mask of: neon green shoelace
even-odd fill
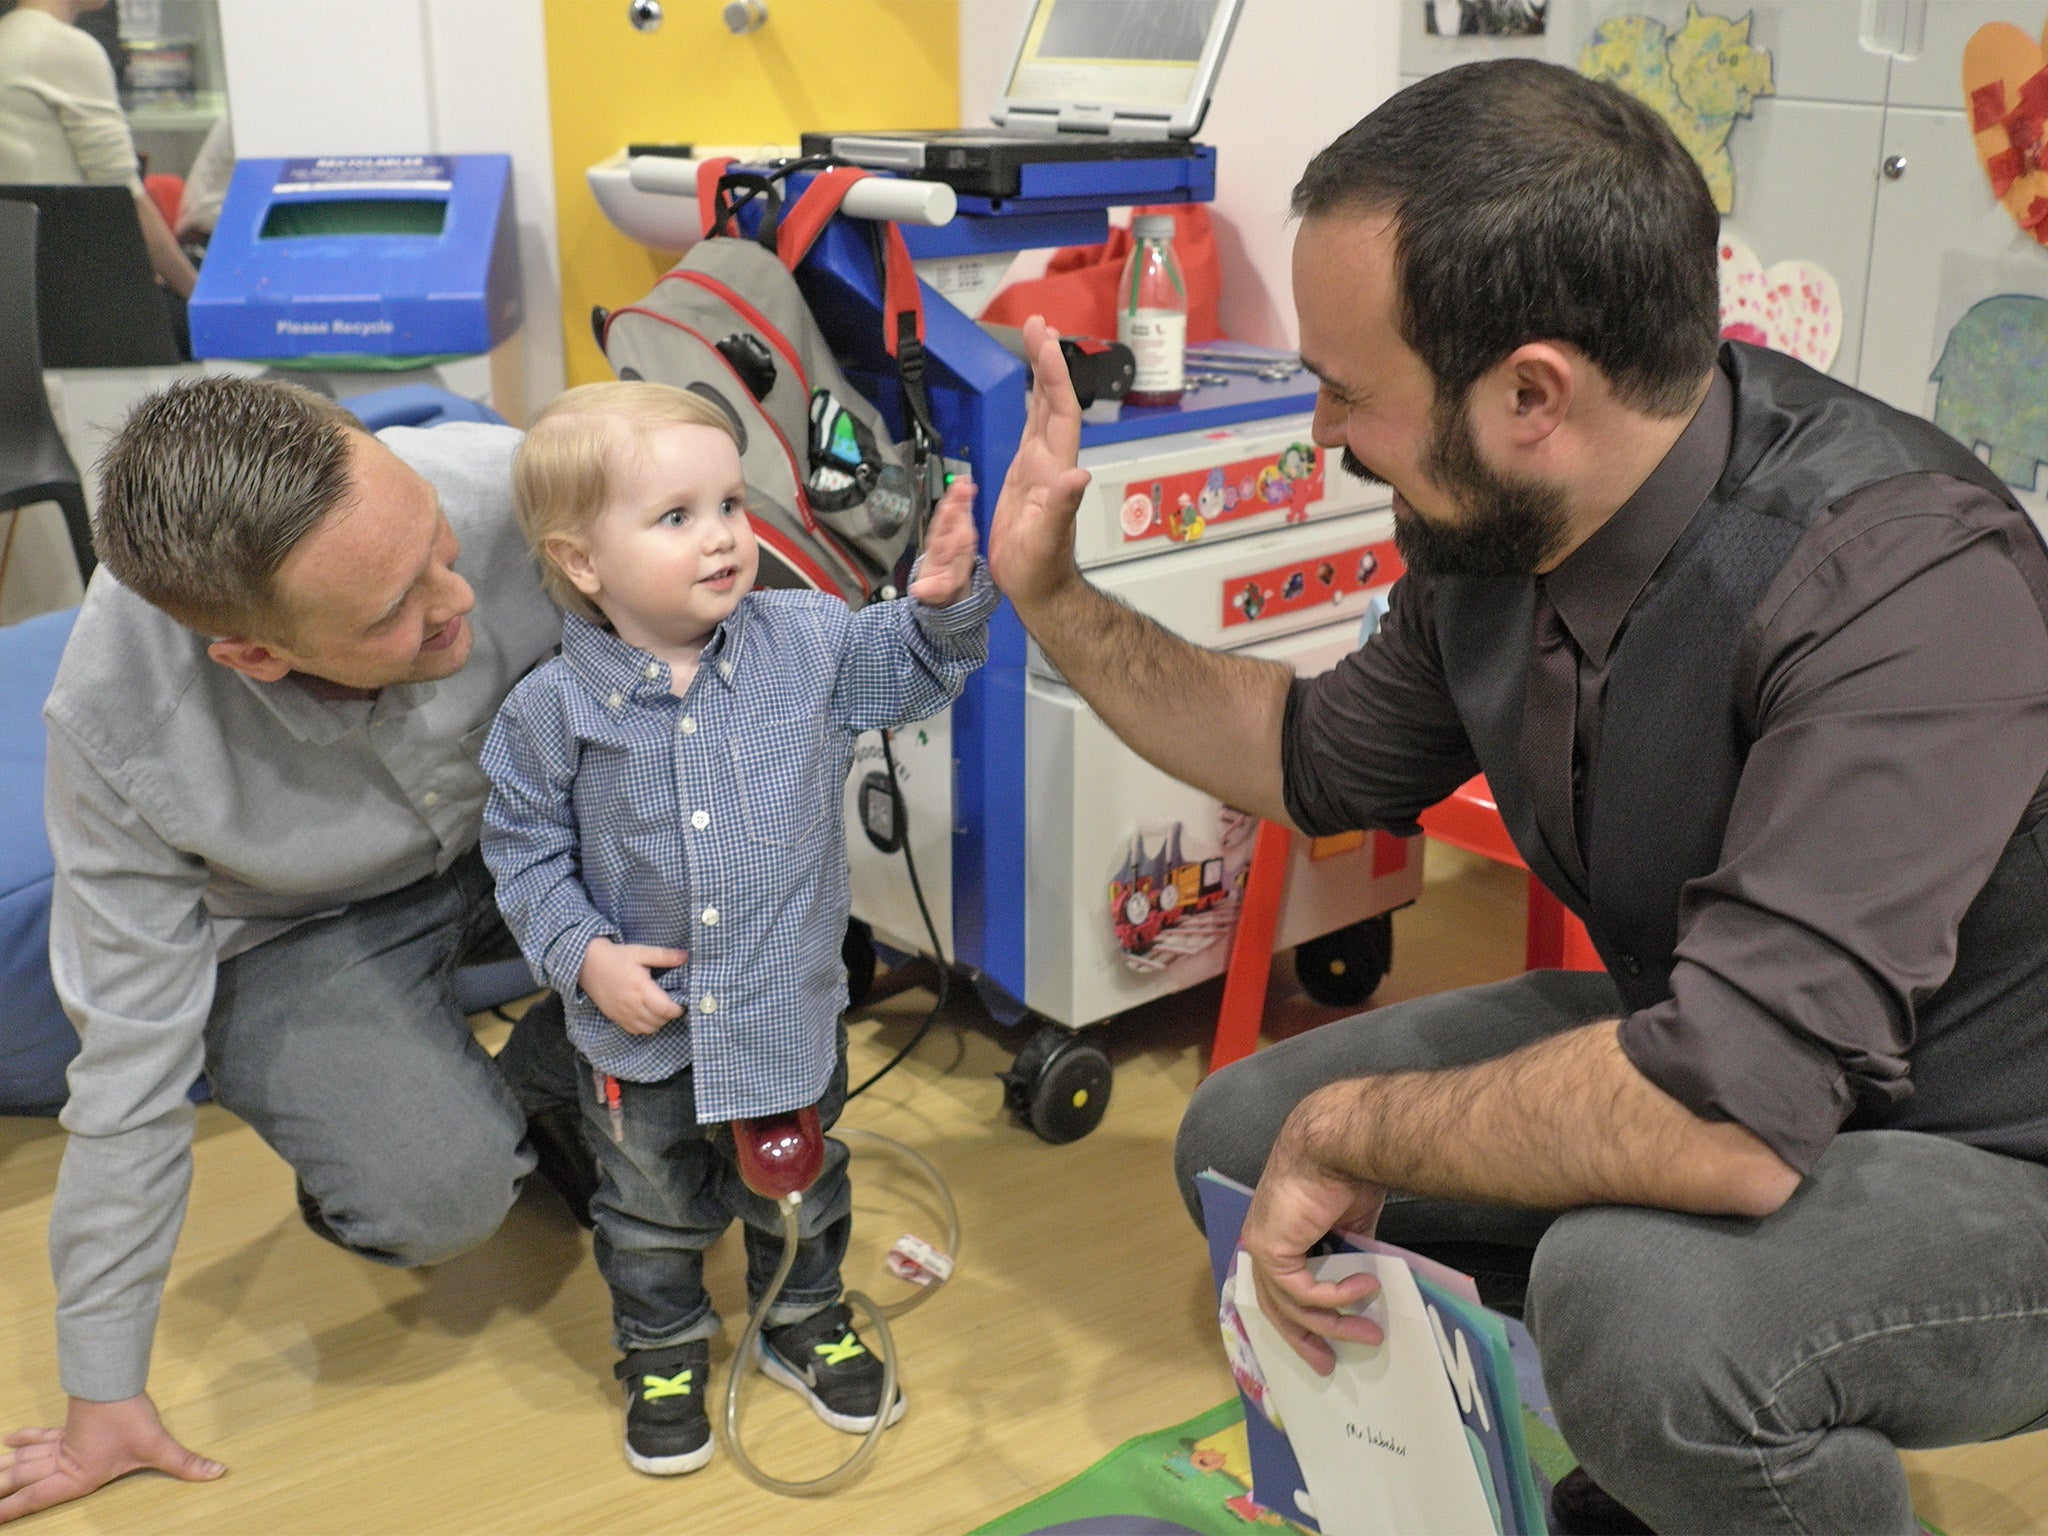
[[[825,1365],[837,1367],[866,1352],[850,1329],[839,1341],[821,1343],[814,1346],[814,1352],[821,1356]]]

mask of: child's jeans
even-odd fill
[[[758,1303],[782,1257],[782,1224],[777,1204],[747,1189],[738,1171],[730,1126],[698,1124],[691,1068],[653,1084],[619,1080],[621,1133],[615,1140],[612,1116],[592,1067],[580,1061],[581,1097],[587,1132],[601,1176],[592,1205],[595,1259],[613,1297],[615,1345],[622,1353],[663,1348],[716,1336],[721,1322],[702,1283],[703,1255],[736,1217],[744,1224],[749,1305]],[[801,1201],[796,1261],[766,1323],[777,1328],[810,1317],[838,1300],[852,1217],[846,1147],[828,1137],[822,1173]],[[837,1067],[818,1108],[821,1124],[829,1130],[843,1109],[846,1086],[846,1034],[841,1026]]]

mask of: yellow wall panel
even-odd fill
[[[665,0],[666,22],[650,34],[629,26],[626,0],[546,0],[545,12],[568,379],[572,385],[611,377],[588,325],[592,305],[616,308],[640,298],[670,263],[609,226],[587,188],[584,170],[632,142],[794,143],[803,131],[830,128],[940,127],[958,123],[958,0],[770,0],[768,26],[749,36],[733,36],[722,23],[720,0]]]

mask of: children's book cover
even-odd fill
[[[1399,1279],[1388,1268],[1379,1272],[1390,1294],[1374,1304],[1384,1309],[1396,1290],[1402,1298],[1412,1294],[1421,1309],[1414,1332],[1427,1337],[1443,1386],[1436,1394],[1456,1416],[1475,1472],[1471,1482],[1487,1512],[1477,1520],[1468,1512],[1469,1529],[1491,1529],[1503,1536],[1540,1536],[1547,1528],[1544,1491],[1532,1466],[1529,1430],[1556,1439],[1533,1345],[1519,1324],[1483,1308],[1470,1278],[1418,1255],[1372,1240],[1338,1233],[1336,1243],[1355,1269],[1354,1254],[1398,1261]],[[1288,1428],[1284,1400],[1295,1397],[1297,1413],[1322,1414],[1290,1386],[1276,1390],[1254,1341],[1264,1333],[1270,1354],[1289,1372],[1298,1360],[1260,1318],[1246,1319],[1257,1303],[1236,1246],[1253,1191],[1210,1170],[1198,1179],[1226,1349],[1246,1407],[1246,1433],[1255,1502],[1313,1530],[1336,1536],[1339,1529],[1371,1528],[1317,1520],[1315,1503]]]

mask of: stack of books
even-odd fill
[[[1334,1341],[1337,1367],[1329,1377],[1317,1375],[1278,1334],[1262,1312],[1238,1240],[1253,1192],[1212,1170],[1199,1180],[1225,1347],[1243,1399],[1255,1503],[1324,1536],[1413,1536],[1417,1532],[1545,1536],[1548,1481],[1530,1455],[1531,1432],[1555,1443],[1556,1430],[1533,1342],[1519,1323],[1483,1307],[1472,1279],[1420,1255],[1367,1239],[1333,1236],[1330,1253],[1311,1261],[1320,1278],[1334,1280],[1363,1271],[1376,1275],[1381,1290],[1361,1311],[1382,1325],[1384,1341],[1375,1347]]]

